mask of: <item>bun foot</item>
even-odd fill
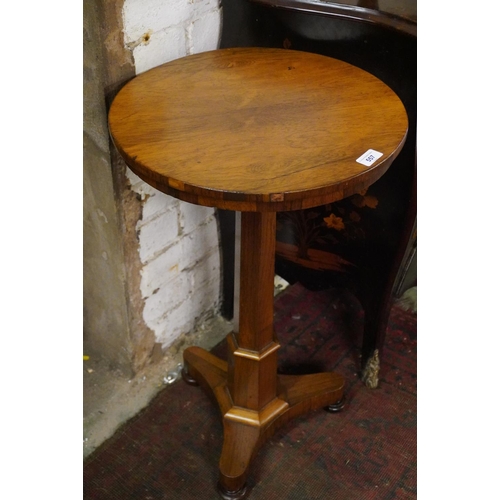
[[[217,490],[221,498],[225,500],[238,500],[246,498],[248,493],[246,485],[236,491],[230,491],[225,488],[219,481],[217,484]]]
[[[188,384],[193,386],[197,386],[199,385],[197,381],[190,375],[185,365],[184,366],[181,372],[182,379]]]
[[[331,405],[325,407],[325,410],[332,413],[337,413],[341,411],[344,407],[345,403],[345,396],[343,395],[341,399],[335,403]]]

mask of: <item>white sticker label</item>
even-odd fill
[[[376,151],[372,149],[369,149],[361,156],[355,161],[359,163],[366,166],[370,166],[375,163],[376,160],[383,156],[383,153]]]

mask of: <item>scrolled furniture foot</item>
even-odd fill
[[[230,491],[225,488],[220,481],[217,484],[217,490],[220,496],[224,500],[240,500],[246,498],[248,492],[246,484],[241,488],[236,491]]]
[[[375,349],[372,356],[368,359],[363,370],[362,375],[362,380],[367,387],[371,389],[377,388],[379,380],[378,378],[380,367],[379,350]]]
[[[326,405],[325,410],[331,413],[337,413],[341,411],[344,408],[346,399],[344,394],[341,399],[335,403],[327,406]]]
[[[186,365],[183,366],[181,373],[182,378],[188,385],[197,386],[199,385],[197,381],[190,375]]]

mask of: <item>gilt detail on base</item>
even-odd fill
[[[375,389],[378,385],[379,380],[378,377],[380,369],[380,364],[379,353],[378,349],[375,349],[372,356],[368,359],[362,373],[362,380],[365,385],[371,389]]]

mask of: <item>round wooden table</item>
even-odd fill
[[[240,317],[239,331],[228,336],[228,363],[197,347],[187,348],[184,353],[186,381],[200,384],[215,397],[223,416],[224,434],[218,489],[223,498],[242,498],[247,495],[246,478],[250,462],[262,444],[281,426],[292,418],[321,407],[328,407],[333,411],[342,407],[344,379],[336,372],[286,377],[277,373],[277,352],[280,347],[273,330],[273,307],[276,212],[307,208],[335,201],[365,189],[383,175],[402,148],[406,137],[408,122],[404,106],[392,90],[372,75],[344,62],[315,54],[281,49],[240,48],[211,51],[178,59],[141,74],[126,84],[114,99],[109,114],[109,129],[115,145],[129,167],[146,182],[161,191],[187,202],[241,212]]]

